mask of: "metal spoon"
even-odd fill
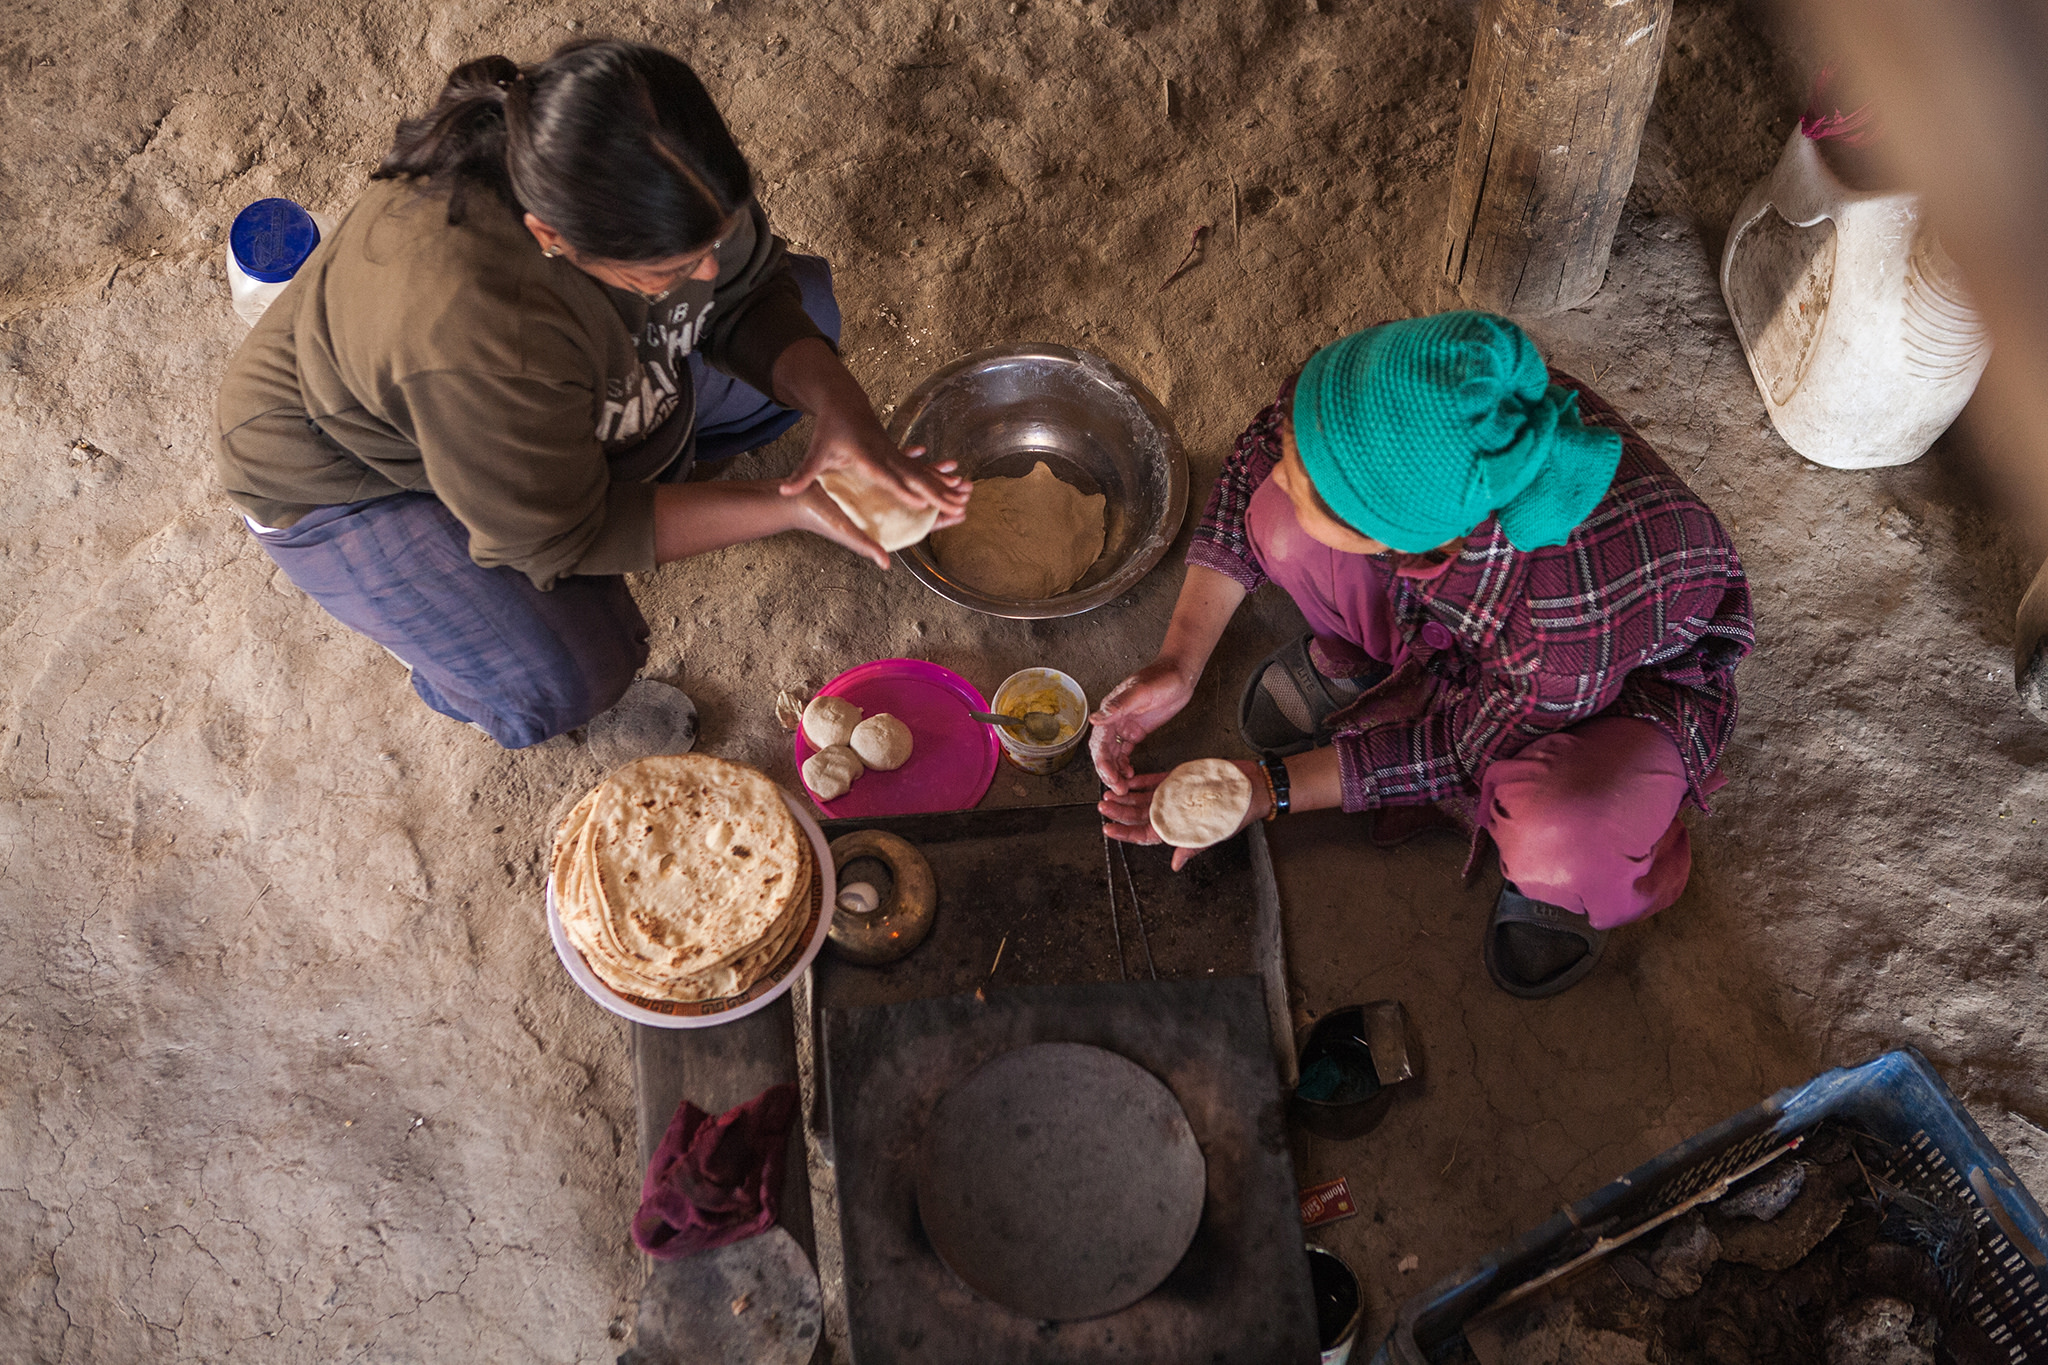
[[[984,722],[1003,726],[1013,731],[1021,731],[1033,744],[1046,745],[1056,742],[1061,728],[1058,716],[1053,712],[1036,711],[1022,717],[970,711],[971,717]]]

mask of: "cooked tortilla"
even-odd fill
[[[617,960],[585,952],[585,959],[599,979],[617,992],[646,999],[695,1002],[729,998],[748,991],[796,946],[809,922],[808,874],[806,877],[806,895],[790,907],[790,912],[764,940],[729,961],[699,972],[671,979],[660,979],[623,967]]]

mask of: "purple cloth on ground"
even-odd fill
[[[794,1083],[781,1083],[713,1119],[686,1100],[679,1107],[652,1158],[644,1178],[641,1204],[632,1222],[633,1241],[641,1250],[658,1259],[676,1259],[743,1240],[775,1226],[789,1132],[799,1101]]]

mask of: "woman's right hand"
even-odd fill
[[[1111,791],[1120,795],[1128,791],[1136,775],[1131,762],[1131,754],[1140,741],[1178,714],[1192,697],[1195,681],[1177,662],[1161,656],[1113,689],[1090,719],[1094,727],[1090,740],[1091,757],[1099,777]]]

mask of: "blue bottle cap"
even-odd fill
[[[245,207],[237,216],[230,230],[230,246],[237,265],[252,279],[269,284],[289,281],[318,245],[321,233],[308,211],[290,199],[275,197],[259,200]]]

